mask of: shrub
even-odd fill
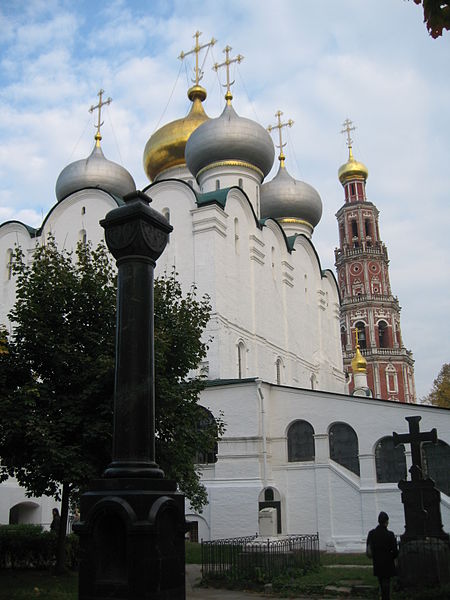
[[[54,553],[56,538],[51,532],[43,531],[41,525],[0,525],[0,568],[33,568],[40,569],[50,567]]]

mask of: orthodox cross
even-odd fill
[[[269,125],[266,129],[270,132],[275,129],[279,129],[279,139],[280,145],[279,143],[280,153],[279,157],[281,167],[284,167],[285,156],[283,152],[283,147],[287,144],[282,142],[282,127],[291,127],[295,122],[291,119],[283,123],[281,121],[281,116],[283,112],[279,110],[274,114],[277,118],[278,122],[276,125]]]
[[[344,129],[340,131],[342,134],[345,133],[347,134],[347,145],[349,149],[349,160],[353,158],[352,149],[353,140],[352,140],[350,136],[350,132],[356,129],[356,128],[351,121],[348,118],[344,121],[343,125]]]
[[[110,97],[105,101],[101,100],[105,90],[101,89],[97,95],[99,96],[99,101],[96,106],[92,105],[89,110],[90,114],[91,113],[98,108],[98,121],[96,126],[97,128],[97,132],[95,136],[96,144],[98,146],[100,146],[100,141],[102,137],[100,133],[100,129],[103,124],[101,121],[101,110],[103,106],[108,105],[113,101]]]
[[[195,61],[196,59],[195,68],[195,80],[192,80],[198,87],[199,83],[203,76],[203,72],[198,63],[199,53],[202,49],[211,47],[218,41],[211,37],[211,41],[202,45],[199,45],[199,38],[202,33],[197,30],[193,37],[196,39],[195,45],[193,49],[187,52],[182,51],[178,57],[181,61],[187,56],[195,52]]]
[[[226,55],[226,58],[224,62],[219,64],[217,63],[214,64],[213,69],[217,72],[219,68],[226,66],[226,74],[227,82],[224,86],[227,90],[225,97],[227,104],[230,104],[233,97],[230,90],[230,86],[235,82],[230,80],[230,76],[229,69],[230,64],[237,62],[238,64],[245,58],[239,54],[233,59],[229,59],[229,53],[232,49],[228,44],[223,51]]]
[[[398,434],[393,432],[394,447],[402,443],[408,443],[411,445],[412,461],[412,466],[410,470],[412,481],[417,481],[423,479],[423,469],[421,451],[421,446],[422,442],[430,441],[436,444],[437,440],[437,431],[435,427],[429,432],[420,432],[419,423],[421,419],[421,416],[413,416],[409,417],[405,417],[409,424],[409,434]]]

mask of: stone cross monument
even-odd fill
[[[401,496],[405,515],[405,531],[401,538],[399,557],[399,579],[404,586],[437,585],[450,581],[450,553],[449,536],[443,529],[440,507],[440,493],[431,479],[425,476],[425,471],[422,459],[421,443],[426,442],[437,442],[437,432],[435,428],[428,432],[420,432],[420,416],[405,417],[409,424],[409,433],[403,434],[393,433],[394,446],[406,443],[411,445],[412,465],[410,469],[411,481],[401,480],[398,486],[402,492]]]
[[[81,500],[81,519],[75,530],[80,539],[79,600],[97,600],[111,598],[118,600],[185,600],[184,536],[185,524],[183,495],[176,491],[176,482],[164,479],[164,474],[155,461],[153,282],[155,262],[164,250],[171,227],[164,217],[150,207],[150,198],[139,190],[124,197],[125,205],[109,212],[101,223],[105,230],[106,242],[117,262],[118,276],[113,450],[112,462],[106,469],[101,480],[93,481]]]

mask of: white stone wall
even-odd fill
[[[219,444],[218,463],[206,470],[203,480],[209,492],[210,504],[205,512],[209,520],[204,532],[214,538],[250,535],[256,532],[259,494],[266,486],[274,487],[281,495],[283,533],[319,533],[321,548],[340,551],[362,550],[368,530],[376,525],[378,513],[384,509],[390,516],[390,527],[398,536],[404,532],[404,514],[398,487],[393,483],[377,484],[374,453],[377,442],[385,436],[408,431],[406,416],[421,415],[421,430],[427,431],[436,426],[439,438],[450,445],[450,411],[429,406],[411,405],[265,384],[261,385],[264,413],[258,392],[258,382],[251,381],[207,388],[202,395],[202,404],[216,414],[222,411],[226,427],[225,435]],[[360,468],[360,477],[329,459],[328,432],[331,424],[338,421],[348,423],[358,435]],[[308,462],[287,462],[287,428],[295,419],[304,419],[314,427],[316,460]],[[441,493],[441,507],[444,530],[450,531],[450,498]],[[410,454],[407,446],[407,462],[410,466]],[[264,445],[268,450],[264,462]],[[266,435],[266,445],[263,439],[263,431]]]

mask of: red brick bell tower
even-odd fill
[[[357,329],[360,349],[367,362],[367,380],[374,397],[402,402],[415,402],[414,363],[411,352],[404,347],[400,327],[400,307],[397,298],[392,295],[389,278],[387,249],[380,237],[378,220],[379,212],[375,205],[367,200],[366,193],[367,167],[353,158],[351,132],[355,128],[347,118],[342,133],[346,133],[349,152],[348,161],[339,168],[338,177],[344,189],[345,203],[336,214],[339,230],[339,247],[335,251],[336,266],[341,298],[341,336],[345,369],[350,377],[349,388],[352,393],[354,386],[351,364],[355,351],[355,329]]]

